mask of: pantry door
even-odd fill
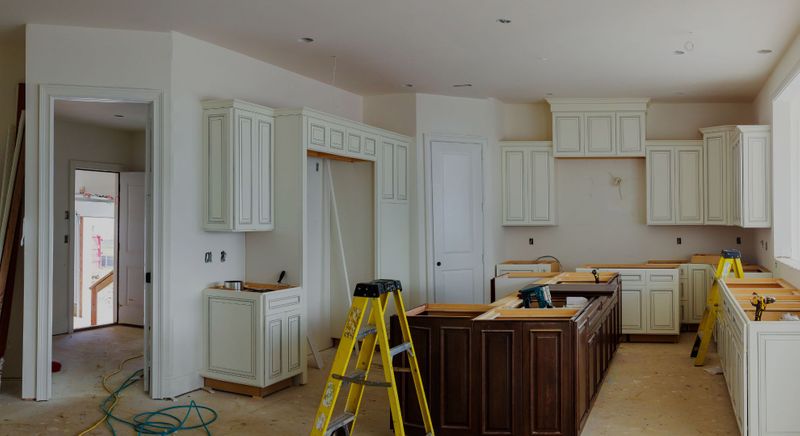
[[[429,142],[432,218],[433,301],[437,303],[483,303],[483,206],[482,141],[433,139]]]

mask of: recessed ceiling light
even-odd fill
[[[413,88],[414,86],[413,84],[407,83],[403,85],[405,86],[403,87],[409,88]]]
[[[511,20],[507,18],[501,18],[497,19],[497,22],[503,24],[507,24],[511,23]]]
[[[298,42],[307,43],[311,43],[315,41],[315,39],[310,37],[300,37],[302,38],[298,38]]]
[[[686,52],[683,50],[675,50],[673,53],[673,54],[678,55],[684,55]]]
[[[538,60],[543,62],[547,62],[549,59],[546,57],[540,56],[536,58],[538,59]]]
[[[465,83],[463,84],[457,84],[451,86],[458,88],[459,87],[472,87],[472,84],[470,83]]]
[[[124,118],[124,115],[120,114],[114,114],[113,116],[117,118]]]
[[[756,52],[759,54],[769,54],[773,52],[773,50],[769,49],[761,49]]]

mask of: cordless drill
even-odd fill
[[[771,304],[776,302],[776,298],[772,296],[762,296],[755,292],[753,292],[752,297],[750,301],[755,308],[754,321],[760,321],[765,310],[767,305]]]
[[[520,290],[518,295],[520,299],[522,299],[524,308],[532,308],[535,300],[536,302],[536,307],[541,308],[553,308],[551,295],[550,293],[549,286],[532,284],[525,287]]]

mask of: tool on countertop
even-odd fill
[[[702,366],[711,340],[713,331],[720,308],[721,298],[719,286],[719,282],[727,277],[731,270],[734,270],[736,278],[743,278],[744,274],[740,251],[736,249],[727,249],[722,251],[715,274],[713,284],[707,296],[706,306],[702,320],[697,332],[696,338],[690,356],[695,358],[694,366]]]
[[[523,302],[523,308],[529,308],[534,307],[534,301],[536,301],[536,307],[541,308],[553,308],[552,299],[549,288],[549,286],[533,284],[523,288],[519,292],[518,296]]]
[[[771,296],[763,296],[755,292],[753,292],[750,302],[755,308],[754,321],[760,321],[765,310],[767,305],[774,303],[777,301],[775,297]]]
[[[399,280],[376,280],[371,282],[356,284],[352,306],[348,313],[343,333],[325,386],[320,404],[314,419],[311,436],[329,436],[338,432],[348,435],[352,433],[360,408],[364,387],[381,387],[387,389],[395,436],[405,436],[405,431],[397,389],[398,385],[394,373],[400,369],[393,367],[393,358],[397,355],[404,355],[412,377],[425,434],[433,436],[434,432],[427,402],[422,378],[416,356],[401,294],[401,285]],[[401,344],[390,348],[385,314],[390,293],[393,297],[403,340]],[[384,380],[367,380],[377,345],[380,349],[380,355],[384,376]],[[351,384],[342,416],[331,418],[342,384]],[[363,340],[356,362],[356,367],[350,374],[346,373],[352,352],[359,340]],[[366,319],[366,326],[362,327]]]
[[[591,272],[593,275],[595,280],[595,284],[599,284],[600,282],[600,278],[597,269],[593,269]]]

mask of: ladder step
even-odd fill
[[[409,351],[411,348],[411,343],[409,342],[405,342],[401,344],[391,348],[390,351],[390,356],[393,357],[403,352]]]
[[[376,326],[372,325],[368,325],[368,326],[361,330],[357,336],[357,340],[362,340],[367,337],[369,336],[377,333],[377,329]]]
[[[331,374],[334,379],[340,380],[346,383],[358,384],[370,387],[384,387],[386,388],[391,387],[391,384],[387,382],[375,381],[366,380],[366,373],[362,370],[355,370],[355,371],[347,375]]]
[[[354,421],[355,415],[351,413],[345,413],[341,415],[331,419],[327,430],[325,433],[326,436],[330,436],[335,432],[340,429],[347,426]]]

